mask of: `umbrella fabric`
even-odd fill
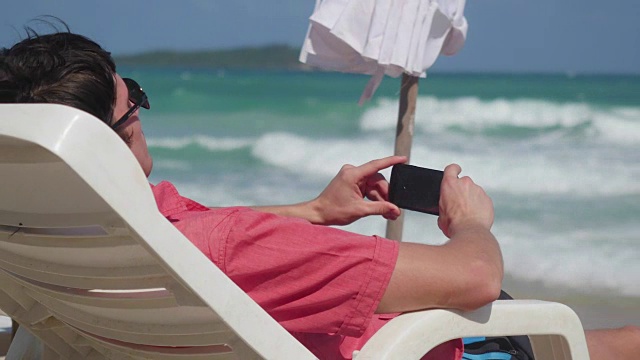
[[[385,74],[396,78],[404,73],[414,76],[424,77],[428,68],[432,66],[440,54],[453,55],[464,45],[468,26],[463,14],[465,0],[317,0],[314,11],[310,18],[310,25],[301,52],[300,61],[324,69],[345,72],[374,75],[366,88],[361,101],[370,98]]]

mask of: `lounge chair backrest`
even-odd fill
[[[125,144],[110,128],[89,114],[66,106],[48,104],[4,105],[0,106],[0,285],[0,308],[43,341],[46,347],[60,359],[161,359],[190,358],[197,359],[270,358],[311,359],[316,358],[243,292],[159,213],[147,180],[135,158]]]

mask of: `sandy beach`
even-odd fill
[[[565,304],[572,308],[579,316],[585,329],[620,327],[626,325],[640,326],[640,297],[628,297],[617,295],[613,296],[603,293],[596,294],[579,292],[575,290],[545,285],[539,282],[527,282],[517,281],[507,276],[502,287],[516,299],[534,299],[558,302]]]

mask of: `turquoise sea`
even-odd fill
[[[507,273],[514,279],[593,294],[613,294],[640,298],[640,76],[453,74],[432,74],[421,80],[411,163],[439,169],[454,161],[492,196],[496,209],[494,231],[503,248]],[[119,73],[138,79],[149,95],[152,109],[140,114],[155,163],[151,181],[171,180],[184,195],[211,206],[294,203],[315,197],[344,163],[358,164],[392,154],[398,105],[400,79],[386,78],[374,98],[362,107],[356,104],[368,77],[355,75],[317,72],[277,72],[139,68],[121,68]],[[437,244],[445,241],[433,216],[407,212],[404,240]],[[364,234],[384,234],[385,220],[369,217],[346,228]]]

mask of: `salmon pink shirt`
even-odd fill
[[[215,264],[267,312],[320,359],[351,359],[353,351],[360,349],[375,332],[397,314],[374,314],[388,284],[398,256],[398,243],[381,237],[360,235],[325,226],[314,225],[303,219],[284,217],[240,207],[211,209],[180,195],[171,183],[162,182],[152,188],[160,212]],[[438,347],[426,355],[424,359],[461,359],[462,341],[454,340]]]

